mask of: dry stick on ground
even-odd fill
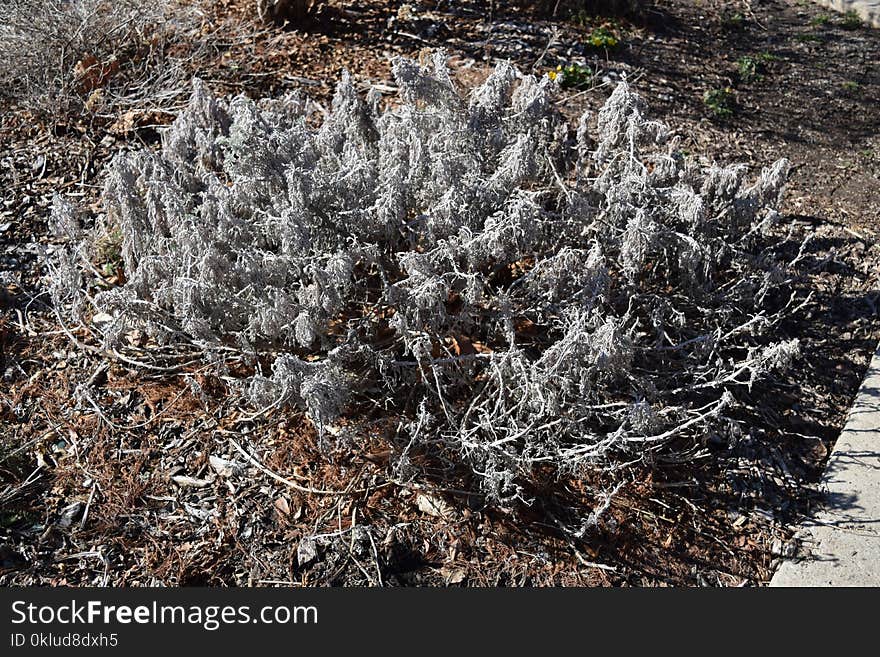
[[[301,492],[322,495],[331,495],[344,496],[354,494],[360,494],[368,490],[374,490],[380,487],[375,487],[371,489],[343,490],[329,490],[317,489],[306,486],[303,486],[281,476],[269,469],[247,451],[229,435],[228,439],[232,446],[248,460],[252,465],[265,474],[278,482]],[[217,430],[221,433],[231,433],[224,430]],[[384,485],[391,485],[390,482]]]
[[[555,26],[551,29],[551,34],[545,47],[538,58],[533,64],[530,71],[534,72],[541,63],[553,45],[559,41],[560,33],[559,29]]]

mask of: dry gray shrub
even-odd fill
[[[305,412],[322,432],[344,413],[350,430],[378,413],[400,418],[401,471],[416,447],[467,465],[492,500],[519,499],[536,466],[552,466],[561,476],[697,454],[709,434],[737,434],[731,410],[754,383],[783,370],[798,354],[798,342],[774,340],[773,327],[797,301],[788,287],[787,263],[776,260],[764,234],[782,219],[777,211],[789,166],[781,159],[749,184],[743,167],[702,167],[684,158],[665,126],[645,119],[643,102],[622,82],[594,118],[584,117],[575,134],[555,107],[553,85],[503,64],[466,97],[455,89],[440,53],[429,66],[399,58],[393,68],[402,103],[382,113],[374,96],[361,99],[344,73],[329,114],[317,129],[309,120],[310,104],[301,96],[262,101],[216,98],[196,80],[189,107],[165,133],[161,152],[121,153],[107,171],[102,224],[121,229],[126,284],[95,296],[94,305],[115,318],[104,337],[110,347],[135,327],[161,345],[199,344],[207,353],[254,355],[258,372],[247,382],[251,398],[260,408],[292,404]],[[69,223],[70,210],[59,204],[60,223]],[[77,248],[88,254],[88,238]]]
[[[192,33],[199,20],[198,3],[167,0],[144,2],[137,0],[5,0],[0,6],[0,82],[3,94],[30,109],[49,116],[87,111],[92,113],[130,107],[155,107],[176,96],[185,80],[181,62],[167,53],[172,41],[193,43]]]

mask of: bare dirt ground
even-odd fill
[[[768,581],[778,557],[792,549],[792,526],[809,511],[820,474],[880,336],[877,265],[880,254],[880,31],[857,26],[808,2],[656,2],[637,17],[613,19],[620,44],[609,51],[588,46],[589,34],[605,20],[494,2],[413,2],[408,17],[399,3],[379,0],[322,4],[310,22],[291,28],[254,24],[250,2],[210,2],[211,30],[222,34],[191,68],[219,92],[271,95],[299,87],[326,104],[342,66],[350,69],[364,90],[375,84],[393,100],[390,56],[444,47],[463,88],[484,76],[496,58],[541,73],[578,61],[596,72],[587,88],[560,90],[560,105],[573,117],[600,104],[624,75],[647,100],[653,115],[673,126],[692,157],[762,166],[784,155],[795,163],[785,210],[793,219],[793,257],[806,234],[813,234],[800,262],[801,283],[812,301],[778,330],[780,338],[800,337],[804,355],[780,393],[755,386],[751,431],[734,444],[707,439],[706,456],[690,464],[644,470],[612,500],[608,519],[596,533],[575,540],[558,529],[570,509],[596,507],[583,482],[549,480],[532,491],[536,501],[530,508],[489,508],[456,473],[402,480],[388,468],[396,446],[385,424],[353,445],[320,446],[311,428],[295,412],[279,412],[256,421],[224,399],[224,382],[192,365],[189,369],[204,393],[156,368],[162,356],[142,352],[142,366],[78,348],[70,338],[92,345],[88,333],[66,334],[41,294],[39,254],[51,245],[44,222],[55,191],[95,203],[102,165],[117,149],[156,145],[158,130],[173,114],[154,111],[102,120],[38,121],[17,107],[5,107],[0,122],[0,274],[0,546],[0,583],[7,585],[269,585],[273,584],[496,585],[758,585]],[[75,399],[77,384],[88,379],[100,398]],[[720,113],[703,101],[711,91],[723,91]]]

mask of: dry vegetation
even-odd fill
[[[0,468],[0,577],[8,584],[736,584],[765,582],[776,556],[790,550],[791,525],[809,509],[811,491],[877,339],[875,203],[848,190],[853,178],[877,193],[877,113],[865,99],[878,90],[877,34],[810,20],[818,12],[779,2],[755,15],[751,5],[656,3],[595,18],[579,4],[419,3],[307,3],[282,17],[280,3],[104,3],[9,3],[0,73],[11,83],[3,127],[3,176],[12,195],[0,209],[2,255],[0,424],[5,427]],[[27,15],[51,21],[55,37],[20,56],[33,35]],[[849,111],[851,125],[832,129],[832,112]],[[829,56],[846,62],[832,72],[821,65]],[[780,193],[793,162],[786,201]]]
[[[148,3],[131,0],[110,1],[106,0],[12,0],[0,6],[0,81],[4,93],[20,107],[32,110],[51,121],[70,114],[90,114],[98,116],[134,108],[142,110],[167,106],[180,96],[186,81],[182,56],[192,56],[192,40],[199,30],[201,15],[197,5],[170,0]]]

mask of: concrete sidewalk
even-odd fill
[[[804,525],[800,535],[802,546],[809,556],[783,563],[770,582],[770,586],[880,586],[880,350],[874,357],[847,421],[831,455],[824,479],[827,488],[823,510]]]

